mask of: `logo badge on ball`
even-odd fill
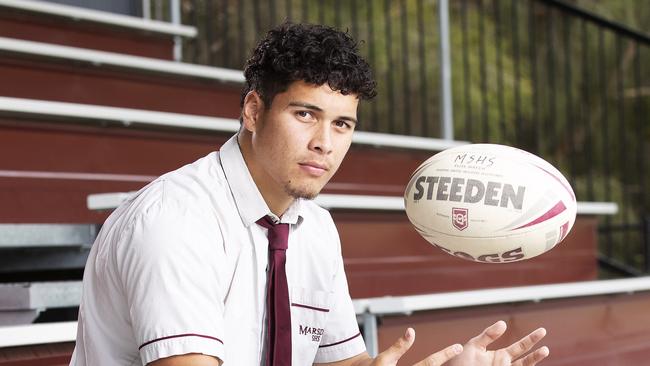
[[[461,231],[467,228],[468,226],[468,209],[460,208],[452,208],[452,223],[455,228]]]

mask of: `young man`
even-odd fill
[[[410,327],[396,343],[373,360],[368,355],[358,328],[345,277],[338,234],[329,213],[311,202],[337,170],[350,146],[356,124],[358,100],[373,98],[375,85],[368,65],[357,53],[356,44],[348,35],[324,26],[284,24],[269,32],[246,65],[247,88],[242,97],[241,130],[220,149],[193,163],[158,178],[117,209],[105,223],[93,247],[85,270],[77,342],[71,365],[143,365],[168,366],[249,365],[298,366],[315,364],[342,365],[395,365],[414,342],[415,333]],[[420,365],[439,365],[451,359],[452,365],[534,365],[549,354],[545,346],[522,358],[546,333],[541,328],[507,348],[487,352],[485,348],[505,332],[505,323],[497,322],[464,346],[453,345],[426,358]]]

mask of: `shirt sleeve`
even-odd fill
[[[223,297],[218,268],[223,256],[219,249],[223,247],[217,224],[208,220],[209,215],[201,214],[200,209],[179,204],[160,202],[138,216],[123,233],[119,248],[116,252],[116,260],[123,290],[127,301],[134,334],[143,364],[147,364],[161,358],[191,353],[196,353],[214,356],[225,362],[224,345]]]
[[[340,240],[337,232],[335,230],[334,235],[339,251],[335,264],[336,268],[335,273],[332,300],[332,305],[324,333],[314,360],[315,363],[326,363],[339,361],[353,357],[366,351],[366,347],[357,322],[354,307],[350,296],[342,258],[340,254]]]

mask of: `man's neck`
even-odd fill
[[[246,131],[240,131],[237,137],[237,141],[245,163],[254,182],[268,207],[272,213],[281,218],[282,216],[293,203],[296,200],[279,187],[269,184],[273,180],[265,175],[263,169],[256,164],[250,144],[250,139],[245,137]]]

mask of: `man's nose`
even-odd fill
[[[324,154],[329,154],[332,150],[332,132],[329,123],[322,123],[315,130],[310,143],[310,149],[318,152]]]

